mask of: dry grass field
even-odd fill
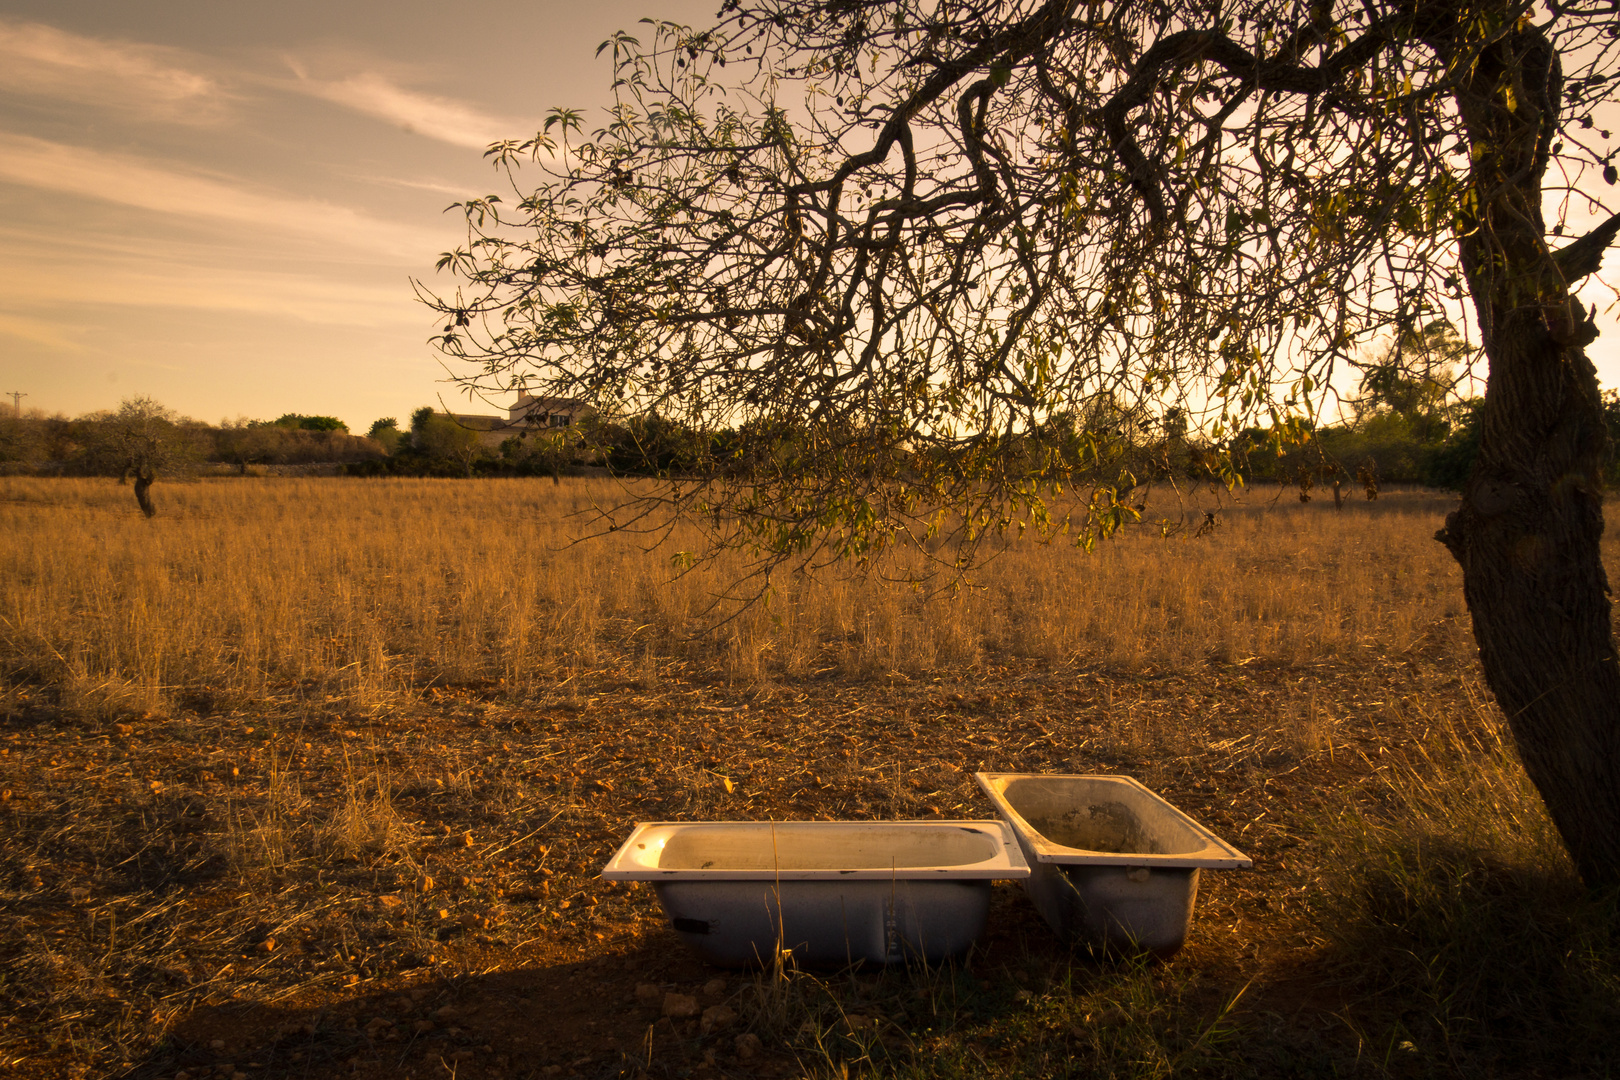
[[[621,497],[611,481],[221,480],[158,486],[159,518],[142,520],[128,490],[110,482],[0,478],[0,1075],[26,1077],[1071,1076],[1605,1076],[1620,1058],[1620,955],[1615,901],[1581,894],[1481,686],[1455,566],[1432,536],[1450,500],[1414,492],[1346,506],[1204,492],[1155,512],[1219,510],[1219,528],[1199,538],[1144,529],[1085,554],[1061,543],[1013,542],[955,591],[912,588],[902,560],[882,576],[777,574],[769,604],[727,608],[725,586],[747,568],[729,555],[675,577],[672,556],[697,540],[616,534],[576,545],[588,507]],[[970,778],[975,769],[1116,772],[1137,776],[1247,851],[1255,870],[1205,874],[1189,946],[1164,964],[1093,958],[1058,945],[1016,888],[998,886],[989,937],[961,970],[759,974],[709,971],[681,953],[648,890],[605,885],[595,873],[636,819],[989,816]],[[668,991],[724,1006],[709,1023],[660,1015]]]

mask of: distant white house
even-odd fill
[[[531,434],[552,429],[575,428],[597,412],[594,408],[576,398],[531,396],[527,391],[520,391],[517,401],[509,408],[507,417],[470,414],[449,414],[449,418],[460,426],[477,432],[480,444],[496,450],[509,437],[527,438]]]
[[[509,408],[509,424],[532,427],[571,427],[583,422],[587,417],[595,415],[595,409],[578,399],[573,398],[532,396],[525,390],[520,390],[516,403]]]

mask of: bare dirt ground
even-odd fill
[[[1312,826],[1422,730],[1412,699],[1467,689],[1414,659],[1360,673],[1246,665],[1199,673],[1105,674],[1005,665],[949,680],[803,684],[753,696],[673,672],[653,685],[602,677],[532,704],[506,701],[499,685],[429,689],[417,707],[375,719],[320,712],[130,717],[113,725],[83,726],[24,708],[7,717],[0,780],[6,790],[7,964],[39,997],[0,1023],[10,1073],[21,1076],[608,1076],[626,1074],[797,1075],[819,1055],[794,1033],[764,1030],[759,1052],[739,1059],[737,1038],[765,1008],[769,979],[705,968],[682,953],[648,889],[608,885],[595,876],[633,821],[668,818],[990,817],[970,775],[975,769],[1126,773],[1140,778],[1250,854],[1254,871],[1204,874],[1191,942],[1162,972],[1211,1017],[1246,984],[1238,1009],[1285,1028],[1312,1053],[1355,1060],[1354,1036],[1305,901],[1317,878]],[[998,885],[988,940],[941,1001],[898,973],[831,978],[851,1013],[880,1015],[884,1040],[923,1040],[934,1009],[992,1009],[1108,967],[1059,945],[1017,888]],[[314,867],[265,849],[348,814],[384,848]],[[731,1006],[738,1019],[706,1034],[699,1019],[661,1016],[666,991]],[[1080,1030],[1054,1033],[1054,1052],[1074,1053]]]
[[[1220,528],[1208,536],[1132,534],[1086,555],[1060,543],[1012,542],[967,590],[932,598],[900,579],[835,573],[781,579],[774,604],[744,609],[716,635],[699,634],[730,564],[707,576],[672,574],[670,554],[693,537],[572,542],[574,522],[617,490],[607,483],[261,480],[172,485],[152,523],[110,482],[0,479],[0,1075],[30,1079],[849,1076],[1603,1076],[1620,1057],[1620,907],[1582,894],[1480,684],[1454,565],[1431,537],[1450,499],[1412,492],[1346,508],[1219,496]],[[1255,869],[1204,873],[1188,946],[1164,964],[1095,957],[1059,944],[1016,886],[997,885],[987,935],[964,964],[937,970],[767,973],[710,970],[683,953],[649,889],[604,884],[597,873],[637,820],[989,818],[974,770],[1122,773],[1137,777],[1248,853]]]

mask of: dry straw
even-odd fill
[[[215,481],[175,487],[157,521],[142,520],[125,490],[110,482],[4,478],[0,490],[0,658],[20,681],[51,686],[70,710],[108,713],[219,704],[290,693],[367,714],[383,709],[413,686],[503,679],[513,687],[618,660],[654,674],[660,658],[685,658],[747,683],[834,673],[841,677],[962,670],[1002,655],[1131,672],[1257,660],[1295,664],[1436,649],[1463,662],[1471,655],[1456,567],[1431,536],[1446,503],[1442,498],[1398,495],[1336,513],[1326,506],[1203,492],[1198,506],[1220,506],[1221,527],[1211,535],[1163,540],[1149,527],[1086,554],[1063,541],[1012,540],[960,588],[944,591],[907,582],[932,568],[916,553],[899,555],[874,575],[833,567],[815,576],[777,573],[769,600],[744,608],[723,596],[749,565],[734,553],[679,575],[672,557],[700,542],[685,526],[657,536],[620,533],[575,543],[591,526],[590,508],[625,497],[614,482],[299,480]],[[1147,518],[1194,509],[1162,498]],[[702,631],[730,616],[716,635]]]

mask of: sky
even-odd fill
[[[696,22],[712,17],[717,0],[592,0],[588,3],[392,0],[276,0],[0,0],[0,395],[27,410],[80,415],[143,393],[195,419],[272,418],[287,412],[337,416],[357,431],[441,399],[458,411],[495,412],[458,394],[426,341],[438,323],[413,296],[411,278],[433,283],[435,259],[463,236],[450,202],[503,190],[482,152],[491,140],[532,135],[554,105],[597,111],[608,99],[611,65],[596,45],[645,16]]]
[[[426,342],[438,324],[414,297],[411,279],[435,282],[434,261],[464,235],[448,204],[504,188],[481,152],[493,139],[532,135],[552,106],[579,108],[594,120],[610,95],[611,67],[595,46],[646,16],[700,24],[712,17],[718,0],[466,0],[454,5],[424,0],[66,0],[0,0],[0,396],[26,410],[81,415],[141,393],[200,421],[274,417],[289,412],[337,416],[357,431],[440,400],[457,411],[495,412],[507,402],[468,403]],[[1591,353],[1605,386],[1620,386],[1620,324],[1608,313]],[[1613,300],[1594,280],[1584,294],[1604,307]]]

